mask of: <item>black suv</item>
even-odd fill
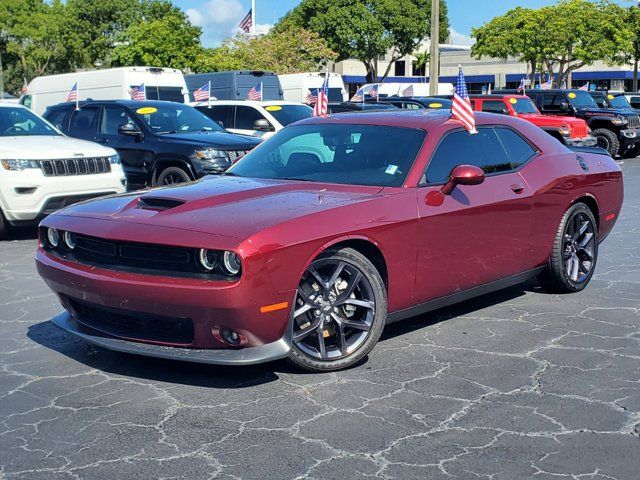
[[[358,112],[367,112],[381,110],[397,110],[397,108],[393,105],[385,103],[365,102],[367,103],[359,102],[330,102],[328,105],[328,110],[330,114]]]
[[[549,115],[568,115],[584,119],[597,139],[599,146],[608,150],[611,156],[620,155],[624,157],[636,156],[640,148],[640,117],[636,112],[626,109],[601,108],[587,91],[571,89],[557,89],[553,90],[527,90],[526,94],[535,102],[542,114]]]
[[[225,170],[234,162],[261,142],[255,138],[229,133],[209,118],[188,105],[161,101],[106,100],[81,102],[77,111],[74,103],[64,103],[47,108],[44,117],[69,136],[106,144],[119,152],[130,190],[147,186],[165,185],[190,181],[208,174],[220,173]]]

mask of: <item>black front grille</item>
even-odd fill
[[[63,176],[93,174],[108,173],[111,171],[111,165],[108,157],[93,157],[91,158],[77,158],[53,160],[41,160],[40,163],[42,171],[45,176]]]
[[[193,320],[186,318],[170,317],[113,308],[68,298],[66,298],[67,302],[72,308],[75,318],[81,323],[94,329],[112,336],[173,344],[188,345],[194,342],[194,329]]]
[[[228,159],[233,163],[240,159],[241,158],[248,153],[249,153],[250,150],[230,150],[225,152],[227,156]]]
[[[635,128],[640,126],[640,116],[638,115],[630,115],[626,118],[628,118],[628,127],[631,128]]]

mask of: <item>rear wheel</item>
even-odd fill
[[[387,309],[386,289],[379,273],[370,261],[356,250],[348,249],[326,252],[313,261],[300,281],[293,309],[293,325],[292,348],[289,359],[296,366],[312,371],[332,371],[346,368],[358,362],[372,349],[379,339],[385,324]]]
[[[2,210],[0,208],[0,240],[5,238],[7,234],[8,229],[8,225],[4,217]]]
[[[597,225],[592,211],[583,203],[576,203],[565,212],[559,225],[548,265],[539,278],[541,285],[550,291],[561,293],[570,293],[580,291],[586,287],[592,276],[596,265],[598,250]]]
[[[614,157],[617,155],[620,149],[620,144],[617,135],[612,131],[605,128],[601,128],[593,131],[593,135],[597,138],[597,146],[603,148],[608,151],[611,156]]]
[[[192,180],[189,175],[186,171],[179,167],[172,166],[167,168],[163,170],[157,178],[156,182],[156,186],[164,186],[188,182]]]

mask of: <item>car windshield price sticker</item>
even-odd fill
[[[271,106],[269,106],[265,107],[265,110],[270,111],[278,111],[282,109],[282,107],[281,106],[273,105]]]
[[[442,104],[440,103],[430,103],[429,106],[431,108],[441,108],[442,106]]]
[[[510,103],[515,104],[516,104],[518,100],[514,98],[511,98],[510,101]]]
[[[136,110],[136,113],[143,115],[146,114],[152,114],[156,112],[157,112],[157,108],[153,107],[143,107]]]
[[[569,98],[573,99],[577,97],[576,93],[570,92],[568,95]]]

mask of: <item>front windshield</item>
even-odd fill
[[[513,108],[517,114],[537,114],[538,110],[532,101],[528,98],[513,98],[513,97],[509,100]]]
[[[574,108],[598,108],[597,104],[588,92],[584,91],[570,91],[567,95],[568,100]]]
[[[56,136],[61,134],[39,117],[27,109],[22,107],[0,107],[0,136]]]
[[[208,117],[192,107],[180,104],[162,105],[142,106],[134,110],[137,116],[153,131],[161,134],[218,131],[225,131],[222,127]]]
[[[342,124],[315,124],[288,127],[266,141],[247,155],[228,171],[230,175],[257,178],[282,179],[330,183],[377,186],[401,186],[411,168],[426,135],[423,130],[398,127]]]
[[[295,122],[312,116],[313,110],[309,107],[305,105],[268,105],[264,107],[281,125],[285,126]]]
[[[609,94],[608,96],[610,104],[615,108],[624,109],[633,109],[633,108],[624,95],[615,95]]]

